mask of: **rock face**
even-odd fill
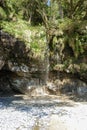
[[[45,75],[46,75],[44,63],[43,61],[36,59],[33,58],[33,54],[30,48],[27,47],[24,42],[21,41],[8,34],[3,32],[4,31],[0,31],[0,91],[10,91],[11,89],[22,93],[28,93],[32,90],[33,90],[35,86],[37,86],[45,84]]]
[[[81,81],[77,79],[74,79],[66,78],[62,80],[58,79],[54,80],[53,82],[49,82],[47,83],[47,87],[48,91],[52,94],[56,94],[57,95],[61,93],[66,94],[75,94],[81,96],[85,95],[86,93],[87,95],[87,84],[82,81]]]
[[[8,74],[10,75],[10,73],[6,71],[0,71],[0,93],[2,93],[2,91],[5,93],[11,92],[12,91],[10,87],[9,77]]]
[[[70,65],[65,68],[64,64],[60,63],[55,68],[55,75],[54,72],[50,72],[49,77],[49,81],[47,81],[48,74],[47,69],[46,61],[39,58],[35,59],[33,56],[33,52],[32,52],[31,48],[27,47],[25,43],[2,31],[0,31],[0,92],[11,92],[12,90],[18,92],[25,94],[32,95],[40,95],[44,93],[45,94],[58,94],[59,92],[62,93],[70,93],[82,95],[86,94],[87,92],[87,68],[86,64],[87,64],[86,58],[84,58],[84,63],[85,64],[81,63],[78,65]],[[73,74],[71,73],[72,71],[73,73]],[[41,86],[42,88],[39,87]]]

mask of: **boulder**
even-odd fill
[[[50,93],[51,91],[51,94],[57,94],[61,93],[66,94],[76,94],[81,96],[82,95],[87,94],[87,84],[84,82],[80,80],[71,78],[67,78],[60,80],[61,79],[56,79],[52,82],[50,82],[47,84],[47,88]]]
[[[30,92],[34,89],[39,86],[40,82],[39,84],[39,79],[37,78],[31,78],[31,79],[24,77],[19,77],[15,76],[17,77],[12,77],[10,80],[11,88],[15,91],[22,92],[20,93],[26,94],[30,94]]]

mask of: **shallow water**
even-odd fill
[[[79,119],[79,112],[81,117],[80,118],[84,118],[84,123],[87,119],[87,110],[86,110],[87,106],[83,105],[82,109],[81,107],[77,107],[80,105],[74,103],[67,100],[62,100],[56,97],[40,97],[24,98],[20,96],[16,96],[18,97],[1,97],[0,100],[0,130],[58,130],[81,130],[73,127],[73,129],[72,128],[73,123],[76,123],[76,119]],[[85,115],[81,114],[83,107],[86,112]],[[78,120],[77,122],[76,126],[78,124]],[[83,129],[86,130],[87,130],[87,129]],[[78,110],[78,112],[76,111]],[[69,125],[68,123],[69,121]]]

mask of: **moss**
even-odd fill
[[[53,69],[57,71],[64,71],[64,65],[62,64],[58,64],[56,65],[55,65]]]
[[[0,19],[6,19],[6,17],[7,17],[5,12],[1,6],[0,9]]]
[[[80,63],[80,66],[81,72],[86,72],[87,70],[87,64],[85,63]]]
[[[22,42],[23,40],[26,45],[26,47],[31,48],[31,49],[33,52],[33,54],[38,56],[44,53],[41,53],[45,50],[46,44],[46,40],[45,31],[43,26],[30,26],[29,23],[23,20],[19,19],[15,20],[17,21],[9,21],[11,22],[7,21],[2,21],[0,24],[3,31],[8,33],[12,35],[16,38],[20,39]]]

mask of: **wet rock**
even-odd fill
[[[87,94],[87,84],[83,82],[79,82],[79,84],[77,88],[77,91],[78,95],[82,96],[86,94]]]
[[[26,92],[27,94],[30,93],[31,90],[34,89],[35,84],[34,86],[35,82],[35,81],[27,79],[28,78],[20,77],[16,77],[12,79],[11,80],[11,88],[16,91],[18,91],[25,94]]]
[[[51,94],[56,94],[57,90],[57,88],[54,83],[50,82],[47,82],[47,83],[46,87],[48,92]]]
[[[87,93],[87,84],[84,82],[80,80],[76,79],[66,79],[65,82],[64,80],[61,88],[61,92],[66,93],[76,94],[81,95],[85,95],[83,94]]]
[[[8,61],[8,69],[13,72],[15,72],[17,75],[22,76],[26,76],[24,75],[29,73],[29,67],[27,65],[23,64],[19,65],[19,64],[15,62],[13,63],[10,61]]]
[[[31,95],[32,92],[34,95],[35,91],[32,90],[34,90],[40,86],[42,87],[43,85],[39,78],[27,78],[27,77],[17,77],[17,76],[16,77],[13,77],[10,80],[11,87],[13,90],[20,92],[20,93],[23,93],[23,94],[28,94],[28,95]],[[36,93],[38,93],[36,92]],[[37,91],[37,90],[36,90]],[[33,92],[32,91],[33,91]],[[39,92],[39,91],[38,91]]]
[[[50,94],[45,87],[46,86],[37,86],[31,91],[30,95],[32,96],[36,96],[34,97],[39,96],[45,96]]]
[[[1,60],[0,61],[0,70],[1,70],[5,63],[5,61]]]
[[[5,71],[0,71],[0,92],[5,93],[13,92],[12,91],[12,89],[10,87],[9,77],[7,72]]]
[[[70,94],[74,94],[83,95],[87,93],[87,84],[86,83],[82,81],[77,79],[66,78],[62,80],[58,79],[56,79],[52,82],[49,82],[47,85],[48,92],[49,90],[51,93],[52,94],[57,94],[61,93]]]

